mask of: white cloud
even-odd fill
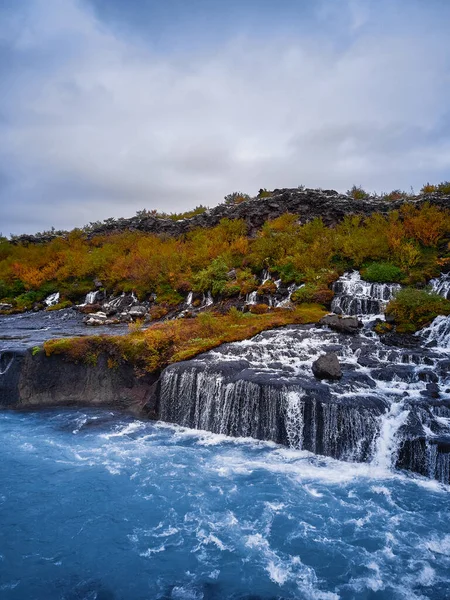
[[[310,37],[238,38],[212,50],[209,56],[156,55],[138,40],[118,38],[76,0],[36,0],[14,35],[9,37],[13,55],[20,57],[9,80],[8,93],[0,102],[1,126],[0,156],[16,178],[3,192],[5,231],[33,230],[50,225],[71,227],[100,217],[130,215],[144,206],[170,211],[189,208],[198,203],[215,204],[228,192],[238,189],[252,193],[260,188],[305,185],[347,189],[353,182],[377,190],[418,185],[450,168],[450,136],[441,136],[440,128],[450,126],[446,99],[450,90],[448,75],[449,44],[443,37],[421,33],[420,24],[409,23],[392,33],[370,32],[344,44],[313,31]],[[352,2],[349,30],[363,26],[369,16]],[[30,218],[30,205],[39,209]]]

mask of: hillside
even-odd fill
[[[317,303],[328,309],[333,295],[331,286],[345,270],[358,269],[367,281],[394,282],[420,287],[447,268],[450,262],[450,197],[437,191],[414,197],[373,197],[355,198],[332,191],[301,189],[281,189],[231,205],[224,204],[186,219],[161,218],[147,214],[128,219],[112,220],[85,230],[76,230],[47,239],[37,236],[24,236],[10,240],[3,239],[0,245],[0,298],[2,311],[6,313],[45,308],[51,309],[83,304],[87,293],[96,291],[94,303],[103,303],[121,294],[132,294],[133,302],[143,303],[142,311],[135,309],[134,318],[145,315],[153,321],[170,316],[188,305],[189,309],[207,308],[214,298],[216,310],[227,311],[232,306],[249,306],[254,312],[265,312],[272,303],[271,297],[285,298],[295,304]],[[50,294],[58,294],[51,302],[43,303]],[[94,312],[90,306],[82,308],[87,312]]]

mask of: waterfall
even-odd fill
[[[213,305],[214,301],[213,300],[212,295],[210,291],[208,291],[206,295],[204,294],[203,293],[202,307],[207,307]]]
[[[188,294],[187,298],[185,303],[187,307],[192,307],[193,293],[191,290]]]
[[[372,283],[362,280],[358,271],[354,271],[343,274],[333,285],[334,296],[331,307],[332,311],[338,314],[355,315],[374,315],[381,314],[384,310],[387,303],[393,298],[395,293],[402,287],[398,284]]]
[[[285,422],[288,445],[293,448],[302,449],[304,441],[304,403],[302,400],[304,394],[297,391],[289,391],[285,396]]]
[[[277,442],[298,449],[302,449],[336,458],[360,461],[367,460],[379,429],[380,408],[375,405],[371,407],[359,407],[345,403],[322,402],[315,391],[260,383],[243,379],[232,381],[222,374],[208,369],[201,365],[196,368],[174,365],[167,368],[162,375],[160,397],[160,419],[189,427],[237,437],[249,437]]]
[[[292,284],[288,287],[286,298],[283,299],[276,302],[275,303],[275,307],[279,308],[283,308],[288,307],[291,303],[291,295],[298,289],[299,289],[304,286],[304,284],[300,285]]]
[[[433,279],[429,282],[432,290],[445,298],[450,300],[450,273],[445,273],[447,274],[443,274],[438,278]]]
[[[399,447],[401,436],[397,435],[401,427],[405,424],[409,414],[409,410],[405,409],[403,403],[400,402],[392,404],[389,410],[381,418],[380,434],[376,441],[374,456],[372,462],[377,466],[388,469],[396,466]]]
[[[435,346],[439,349],[450,349],[450,316],[437,316],[430,325],[418,333],[426,343]]]
[[[403,468],[450,483],[449,466],[450,440],[450,376],[448,370],[448,349],[440,347],[406,349],[386,346],[377,338],[364,333],[349,337],[331,331],[309,326],[292,326],[284,329],[264,332],[252,339],[224,345],[192,360],[171,365],[164,370],[160,378],[159,416],[161,420],[225,435],[269,440],[294,448],[349,461],[365,461],[384,469]],[[344,376],[337,382],[317,381],[312,374],[311,365],[316,358],[327,351],[337,352]],[[448,317],[437,319],[428,331],[433,331]]]
[[[264,270],[262,274],[262,284],[263,284],[268,281],[271,280],[271,276],[269,270]]]
[[[253,291],[253,292],[246,294],[246,297],[245,304],[250,305],[255,305],[257,302],[257,291]]]
[[[91,305],[96,303],[97,296],[99,295],[99,291],[98,290],[96,291],[92,291],[88,293],[87,294],[85,298],[85,305]]]
[[[48,307],[53,306],[59,303],[60,295],[59,291],[55,293],[50,295],[44,300],[44,302]]]
[[[440,451],[439,445],[435,443],[428,443],[427,446],[427,475],[431,478],[444,482],[450,482],[450,444],[448,443]]]

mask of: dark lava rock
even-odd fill
[[[326,226],[333,226],[340,222],[347,215],[352,214],[367,216],[376,212],[386,215],[393,210],[397,211],[407,200],[387,201],[382,198],[372,197],[362,200],[357,200],[333,190],[303,189],[296,188],[274,189],[268,198],[253,198],[236,205],[221,204],[191,218],[176,221],[151,215],[139,215],[126,219],[110,219],[92,228],[86,237],[127,230],[132,231],[141,231],[172,236],[182,235],[198,227],[214,227],[224,218],[245,220],[249,236],[254,234],[265,222],[288,212],[299,216],[302,223],[310,221],[317,217],[322,218]],[[67,231],[43,234],[17,236],[12,239],[11,243],[41,243],[60,237],[67,238]],[[449,208],[450,197],[438,193],[417,196],[407,201],[419,206],[425,202],[441,207]]]
[[[394,332],[390,332],[381,336],[380,338],[383,343],[387,345],[405,348],[416,348],[421,345],[421,341],[419,337],[411,334],[403,334]]]
[[[340,364],[337,355],[334,353],[328,353],[318,358],[312,365],[312,370],[315,377],[319,379],[326,379],[337,380],[342,377],[342,373]]]
[[[357,317],[350,316],[346,316],[342,317],[335,314],[331,314],[326,316],[319,320],[319,325],[327,326],[331,329],[340,333],[352,334],[356,334],[362,326],[362,324]]]

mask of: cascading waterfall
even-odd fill
[[[205,294],[203,294],[202,307],[206,307],[210,306],[214,304],[214,301],[212,297],[211,291],[209,291]]]
[[[247,294],[246,295],[245,304],[249,305],[253,305],[257,303],[257,291],[254,291]]]
[[[269,440],[314,453],[352,461],[368,461],[380,469],[405,468],[449,483],[450,431],[450,376],[448,370],[448,349],[450,345],[450,317],[439,317],[420,333],[426,346],[411,349],[386,346],[365,328],[360,335],[347,337],[325,329],[298,326],[260,334],[253,339],[226,345],[188,362],[171,365],[162,374],[160,396],[160,416],[162,420],[226,435]],[[378,314],[381,304],[390,298],[398,286],[369,284],[354,274],[347,275],[335,299],[336,305],[344,307],[351,289],[360,302],[352,305],[355,310],[372,308]],[[337,351],[344,375],[340,382],[316,381],[311,372],[312,362],[326,351]]]
[[[184,369],[176,365],[167,368],[162,375],[160,398],[160,417],[162,421],[173,422],[188,427],[238,437],[250,437],[263,440],[269,440],[298,449],[308,450],[314,453],[359,461],[367,460],[373,441],[379,430],[380,407],[375,404],[370,407],[357,407],[352,403],[322,402],[317,391],[291,387],[286,385],[278,386],[242,379],[234,381],[224,374],[201,365]]]
[[[99,293],[98,289],[97,291],[92,291],[86,294],[84,305],[91,305],[96,303],[97,298],[99,294]]]
[[[430,281],[430,285],[433,291],[437,293],[447,299],[450,299],[450,272],[442,275],[438,278],[433,279]]]
[[[428,327],[421,332],[418,333],[427,344],[443,349],[450,349],[450,316],[438,316]]]
[[[50,295],[44,300],[44,302],[48,307],[53,306],[54,306],[59,303],[60,297],[60,293],[58,292],[55,293]]]
[[[402,402],[392,403],[390,408],[381,418],[380,433],[375,442],[375,450],[372,462],[377,466],[387,469],[395,467],[398,456],[399,446],[401,439],[398,435],[400,429],[406,422],[409,415],[409,410],[405,408]]]
[[[333,286],[334,296],[331,307],[332,311],[338,314],[355,315],[376,315],[382,313],[387,303],[392,299],[394,295],[401,287],[399,284],[371,283],[363,280],[358,271],[352,271],[345,274],[336,281]]]
[[[287,292],[287,297],[283,299],[275,302],[275,307],[280,308],[288,307],[291,303],[290,299],[292,294],[297,290],[304,286],[304,284],[299,285],[293,284],[292,284],[288,287]]]

